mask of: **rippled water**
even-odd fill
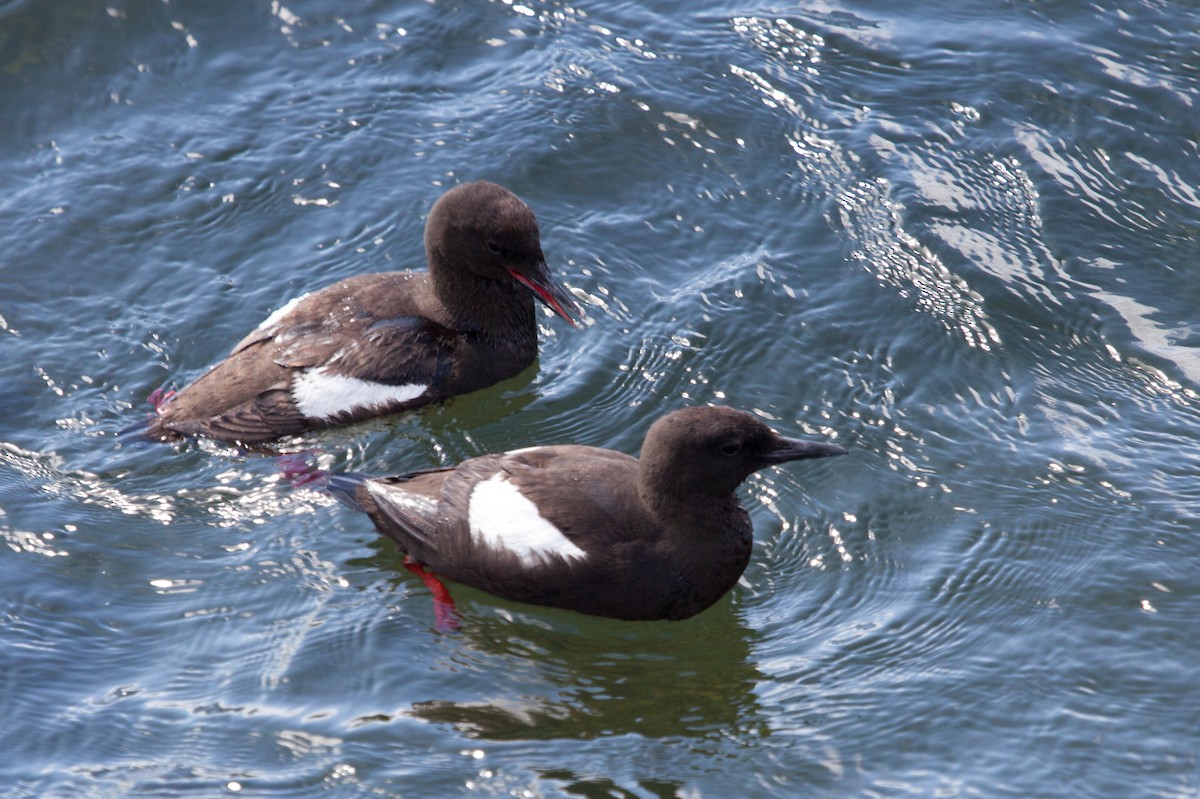
[[[1173,3],[819,3],[419,2],[226,4],[44,1],[0,4],[1,214],[0,237],[0,627],[0,793],[7,797],[271,795],[693,797],[896,796],[1200,797],[1200,618],[1196,575],[1200,567],[1200,133],[1200,10]],[[154,387],[187,383],[289,297],[354,273],[421,266],[422,217],[446,186],[483,177],[508,185],[536,210],[551,266],[589,305],[582,330],[544,317],[540,367],[504,384],[428,411],[305,438],[326,468],[397,472],[526,444],[573,440],[635,452],[650,421],[680,404],[719,402],[754,410],[783,432],[836,438],[852,455],[758,474],[742,491],[757,528],[753,562],[732,596],[688,622],[634,625],[515,605],[457,587],[462,630],[436,632],[429,594],[363,517],[282,480],[275,461],[210,445],[138,446],[118,433],[145,416]]]

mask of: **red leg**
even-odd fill
[[[326,473],[317,468],[314,451],[305,450],[300,452],[283,454],[277,457],[277,461],[280,466],[283,477],[295,488],[322,481],[326,478]]]
[[[436,626],[439,631],[446,632],[456,630],[459,625],[454,603],[449,591],[437,576],[421,564],[410,557],[406,555],[403,562],[404,567],[414,574],[420,577],[425,585],[433,594]]]
[[[173,399],[176,393],[174,390],[167,390],[163,387],[159,387],[149,395],[148,400],[157,412],[172,399]]]

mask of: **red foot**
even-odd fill
[[[406,555],[403,562],[404,567],[414,574],[420,577],[425,585],[433,595],[436,626],[439,631],[448,632],[458,629],[459,623],[454,603],[449,591],[437,576],[421,564],[410,557]]]
[[[160,410],[175,397],[176,393],[174,390],[167,390],[163,387],[159,387],[148,396],[148,400],[153,406],[156,411]]]
[[[310,451],[299,452],[281,455],[277,458],[283,477],[290,482],[293,488],[299,487],[324,480],[326,473],[318,469]]]

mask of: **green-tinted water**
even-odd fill
[[[1161,796],[1200,796],[1197,581],[1200,557],[1197,99],[1200,14],[1187,5],[945,3],[895,10],[874,4],[373,3],[290,4],[12,2],[0,9],[0,157],[4,173],[0,238],[0,694],[3,698],[0,792],[9,797],[214,796]],[[635,452],[651,420],[680,405],[719,402],[756,411],[782,432],[835,437],[852,455],[758,474],[743,490],[758,540],[751,566],[731,596],[697,618],[677,624],[626,624],[519,606],[456,588],[463,625],[454,635],[436,632],[428,593],[362,516],[281,480],[275,461],[206,445],[136,447],[117,433],[146,414],[151,389],[192,379],[289,297],[355,273],[421,266],[422,216],[447,185],[480,177],[506,184],[537,211],[552,269],[591,302],[579,331],[545,317],[539,369],[438,409],[306,438],[324,468],[396,473],[532,443],[575,441]]]

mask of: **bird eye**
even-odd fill
[[[740,443],[736,442],[727,442],[720,447],[720,454],[727,457],[733,457],[740,453],[741,449]]]
[[[486,246],[490,253],[498,255],[502,253],[502,247],[493,240],[486,241]]]

